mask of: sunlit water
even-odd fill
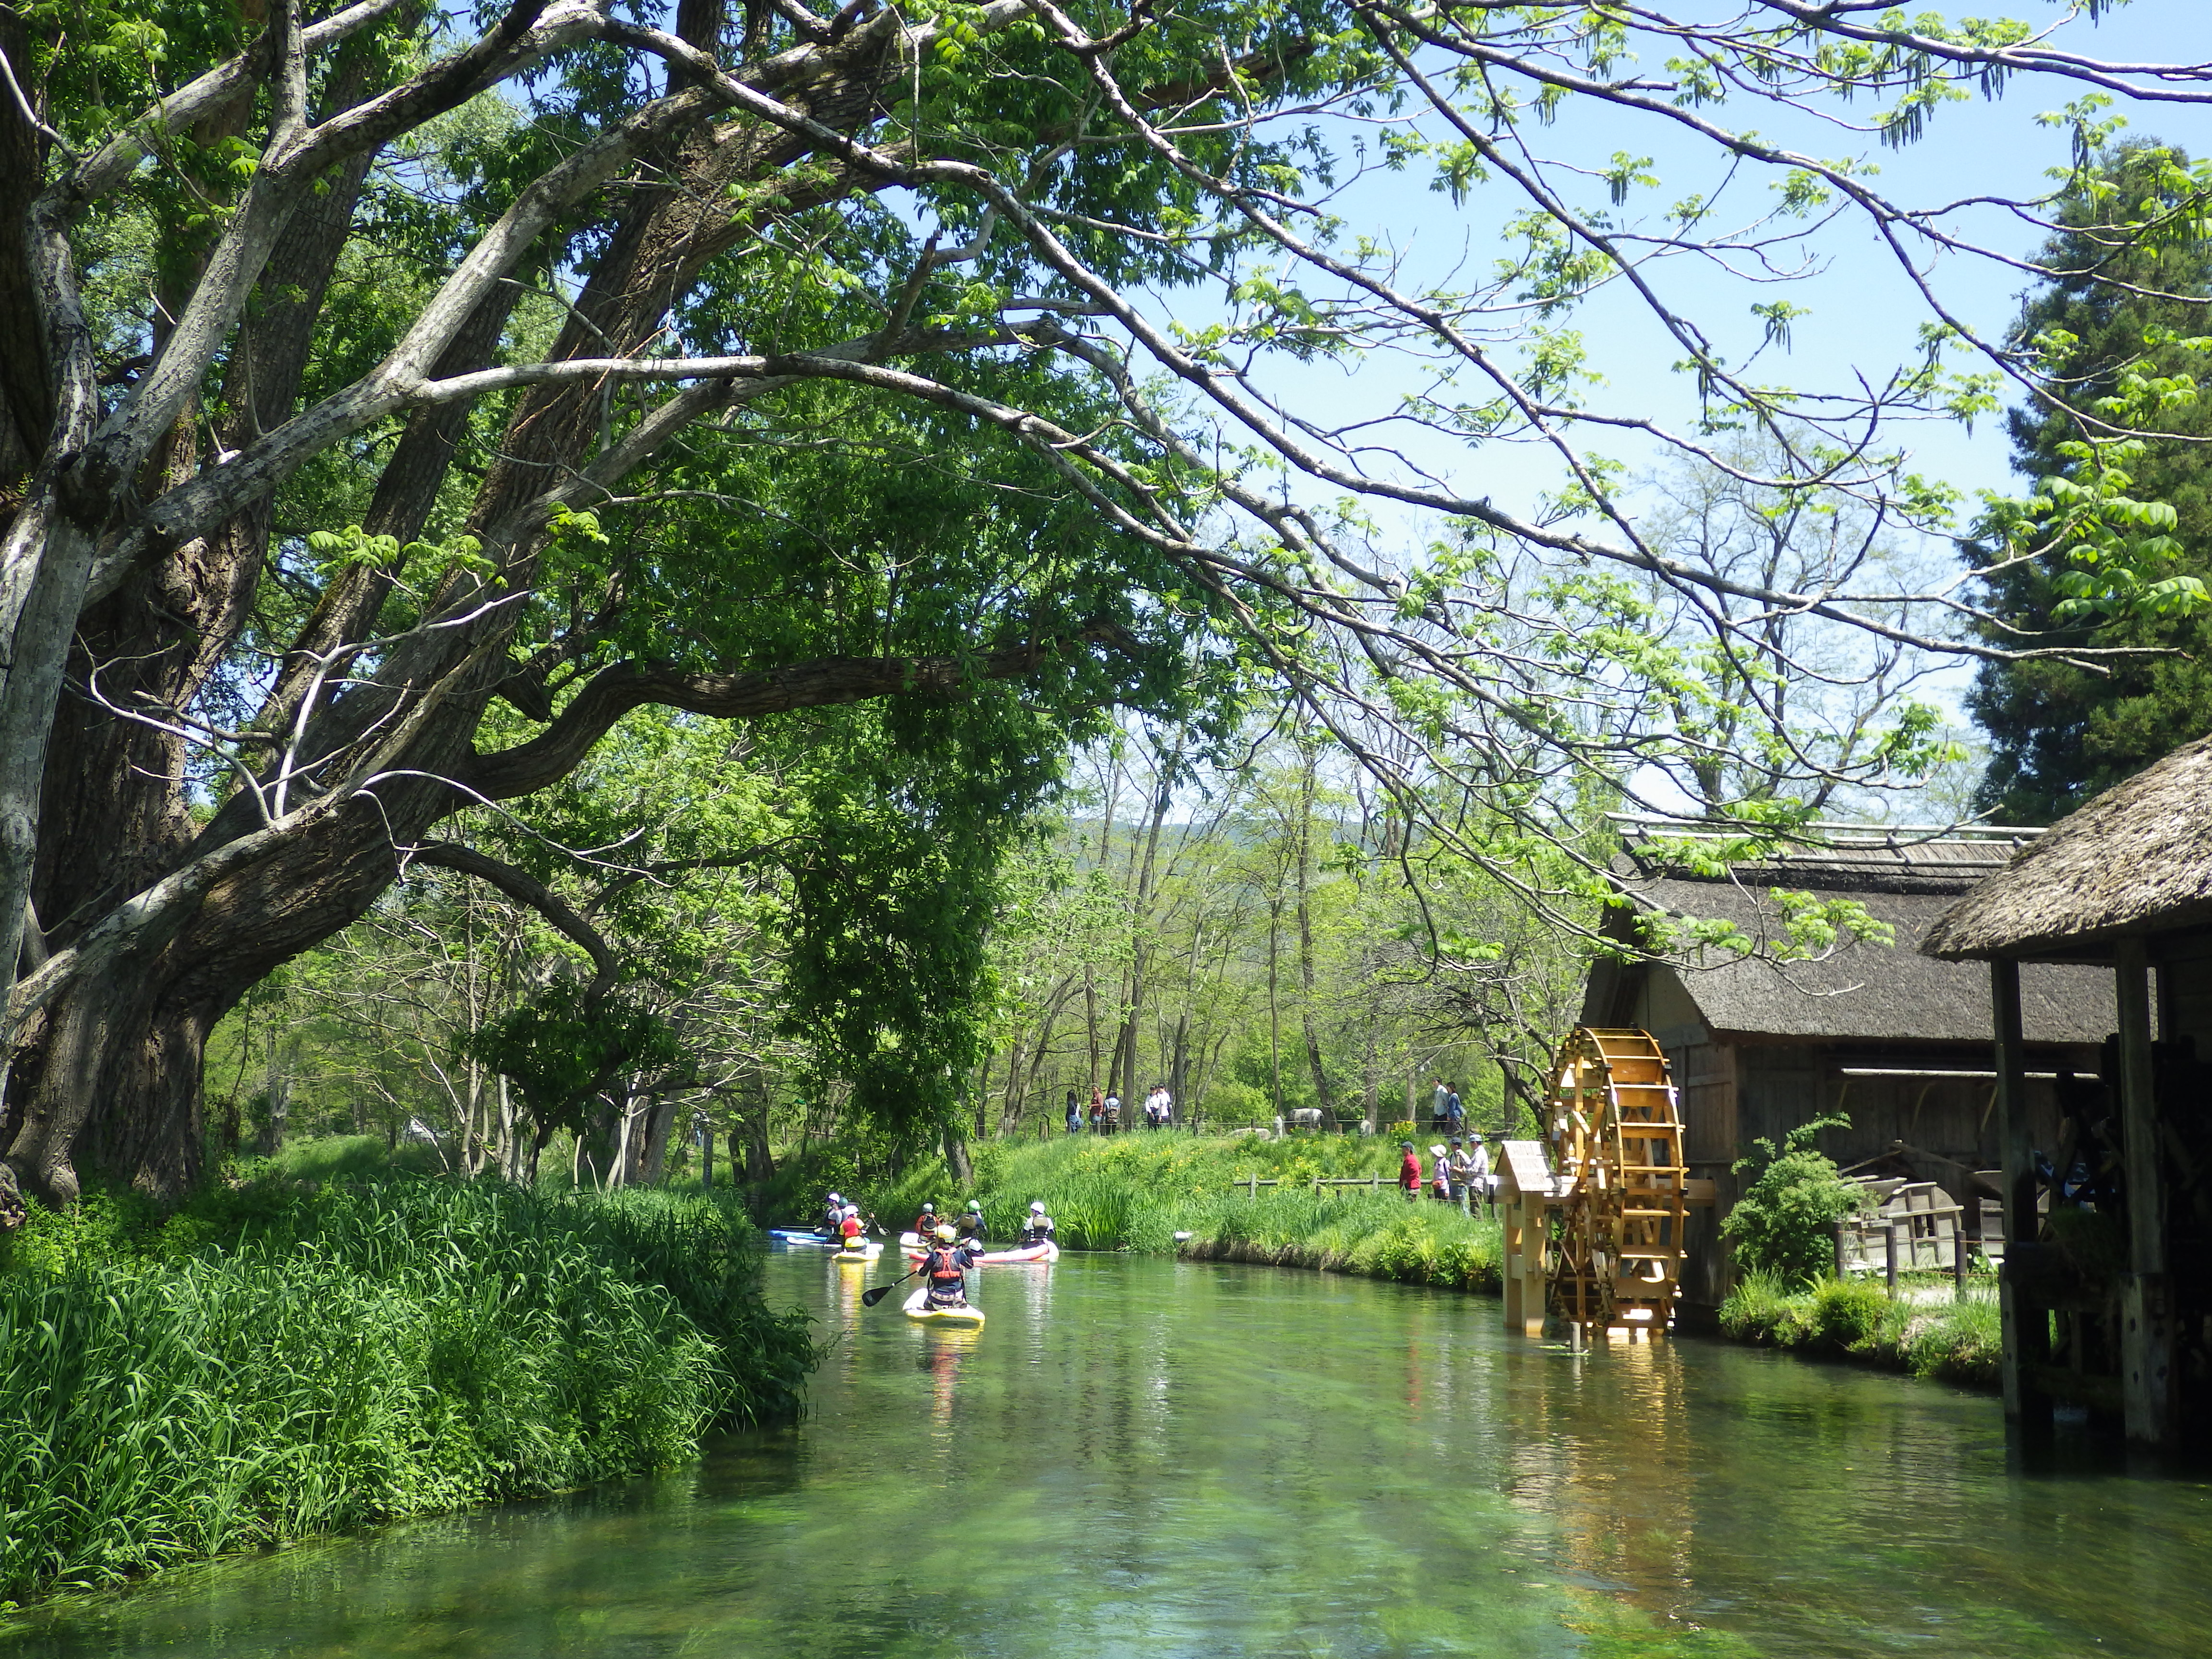
[[[2131,1476],[2094,1455],[2031,1468],[2009,1457],[1996,1404],[1941,1388],[1699,1341],[1620,1349],[1587,1358],[1503,1335],[1498,1302],[1288,1271],[1068,1256],[1055,1269],[987,1269],[975,1283],[990,1325],[979,1337],[915,1328],[894,1297],[863,1312],[860,1273],[797,1253],[770,1261],[770,1297],[817,1310],[831,1345],[801,1425],[722,1443],[698,1466],[657,1480],[206,1567],[45,1612],[0,1640],[5,1655],[758,1656],[762,1659],[1420,1655],[1941,1656],[1941,1659],[2212,1653],[2212,1490],[2201,1481]]]

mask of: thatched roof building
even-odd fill
[[[1988,962],[2007,1232],[2005,1392],[2008,1413],[2031,1425],[2048,1425],[2060,1400],[2119,1419],[2136,1441],[2212,1450],[2212,737],[2189,744],[2065,818],[1936,919],[1921,946],[1931,959]],[[2027,1054],[2031,1037],[2023,1005],[2032,975],[2056,971],[2095,972],[2112,983],[2115,1031],[2094,1075],[2069,1082],[2055,1125],[2039,1118]]]
[[[1626,849],[1613,872],[1620,900],[1604,926],[1635,957],[1595,963],[1586,985],[1582,1024],[1647,1030],[1666,1051],[1680,1097],[1686,1155],[1695,1176],[1716,1181],[1723,1214],[1736,1195],[1730,1166],[1757,1139],[1776,1139],[1823,1113],[1844,1111],[1850,1127],[1823,1134],[1821,1147],[1845,1166],[1881,1160],[1887,1172],[1936,1183],[1967,1206],[1970,1232],[1980,1221],[1977,1172],[1996,1168],[1999,1142],[1991,1108],[1995,1073],[1986,969],[1929,958],[1917,949],[1930,927],[1976,881],[2002,870],[2034,831],[1950,833],[1826,825],[1820,842],[1722,871],[1708,833],[1693,827],[1629,819]],[[2094,1070],[2099,1043],[2114,1028],[2111,985],[2096,969],[2053,964],[2023,973],[2024,1026],[2033,1059],[2034,1109],[2056,1122],[2055,1078],[2062,1070]],[[1777,960],[1789,935],[1784,892],[1853,900],[1894,932],[1893,945],[1850,939],[1811,960]],[[1684,1279],[1684,1318],[1694,1325],[1717,1304],[1729,1280],[1717,1241],[1693,1237]],[[1759,948],[1753,956],[1719,947],[1656,946],[1652,923],[1682,918],[1730,923]]]
[[[1934,959],[1918,948],[1941,916],[1977,883],[1998,873],[2037,837],[2033,830],[1940,831],[1827,824],[1823,840],[1715,874],[1691,867],[1709,833],[1668,824],[1662,836],[1632,836],[1614,868],[1621,900],[1605,930],[1625,945],[1644,945],[1654,921],[1681,918],[1729,923],[1754,943],[1754,955],[1711,946],[1647,954],[1640,963],[1600,962],[1592,970],[1583,1012],[1588,1024],[1640,1024],[1667,1042],[1660,1026],[1694,1022],[1706,1041],[1775,1045],[1814,1041],[1988,1046],[1987,974],[1976,967]],[[2100,975],[2068,967],[2034,969],[2022,980],[2028,1040],[2042,1045],[2095,1045],[2113,1029],[2110,988]],[[1893,945],[1846,937],[1834,950],[1797,962],[1777,960],[1790,935],[1779,891],[1854,901],[1893,933]],[[1628,819],[1632,831],[1654,821]]]
[[[2110,944],[2123,936],[2212,926],[2212,748],[2209,736],[2185,746],[2148,769],[2095,799],[2020,852],[2001,872],[1994,873],[1928,930],[1923,950],[1942,959],[2110,960]]]

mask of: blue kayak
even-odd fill
[[[770,1239],[787,1244],[807,1246],[828,1249],[841,1248],[841,1242],[817,1231],[793,1229],[769,1229],[768,1235]]]

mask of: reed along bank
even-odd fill
[[[986,1141],[973,1146],[974,1187],[959,1189],[939,1159],[917,1161],[896,1179],[862,1186],[854,1195],[889,1233],[908,1225],[925,1200],[934,1201],[949,1221],[971,1196],[981,1201],[994,1238],[1012,1237],[1032,1200],[1047,1205],[1063,1246],[1307,1267],[1463,1290],[1495,1291],[1499,1286],[1500,1229],[1494,1218],[1427,1197],[1408,1201],[1395,1188],[1399,1154],[1395,1140],[1330,1135],[1264,1141],[1254,1137],[1217,1139],[1139,1130],[1109,1137],[1069,1136],[1039,1142]],[[817,1164],[801,1185],[795,1161],[770,1201],[777,1216],[807,1222],[836,1173]],[[1377,1178],[1381,1186],[1314,1188],[1313,1181]],[[1255,1175],[1273,1187],[1237,1185]]]
[[[757,1285],[761,1235],[732,1200],[650,1189],[582,1195],[380,1170],[361,1179],[301,1179],[297,1161],[265,1166],[166,1212],[131,1197],[92,1194],[66,1214],[40,1212],[0,1245],[0,1603],[58,1589],[100,1585],[173,1563],[491,1501],[538,1496],[687,1461],[708,1430],[792,1414],[815,1358],[803,1315],[771,1312]]]

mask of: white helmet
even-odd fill
[[[1044,1214],[1046,1207],[1041,1200],[1034,1200],[1030,1206],[1030,1213],[1040,1215]]]
[[[848,1218],[857,1218],[859,1212],[857,1206],[848,1204],[844,1206],[843,1215]]]

